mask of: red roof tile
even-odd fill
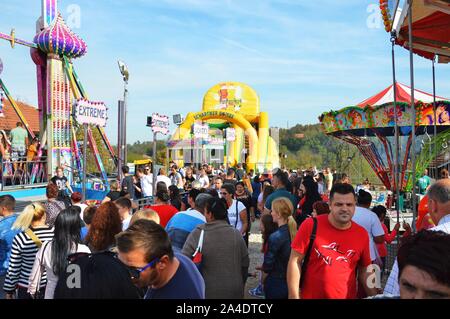
[[[16,123],[20,121],[16,113],[7,99],[4,99],[3,106],[3,117],[0,117],[0,129],[2,130],[9,131],[16,127]],[[16,102],[25,118],[28,123],[33,131],[33,132],[38,133],[39,131],[39,110],[33,106],[20,102]]]

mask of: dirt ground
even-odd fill
[[[252,225],[251,229],[251,233],[249,239],[249,246],[248,248],[250,261],[249,274],[256,272],[255,267],[262,265],[262,255],[261,251],[262,243],[262,236],[259,230],[259,219],[257,219]],[[248,290],[256,287],[259,283],[259,273],[256,278],[254,277],[250,277],[247,279],[245,291],[245,299],[259,299],[249,295]]]

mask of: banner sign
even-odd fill
[[[94,102],[84,99],[80,99],[75,102],[74,112],[77,121],[81,124],[90,124],[99,126],[104,127],[106,126],[107,118],[107,109],[106,105],[102,102]]]
[[[236,140],[236,132],[234,128],[227,128],[226,131],[226,139],[227,141],[231,141],[231,142]]]
[[[194,138],[200,139],[208,139],[209,135],[209,128],[208,124],[194,124]]]
[[[161,133],[165,135],[169,133],[169,117],[165,115],[161,115],[157,113],[153,113],[152,116],[151,126],[153,133]]]

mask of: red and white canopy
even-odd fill
[[[391,85],[385,89],[377,94],[357,104],[358,106],[363,107],[368,105],[373,106],[377,106],[394,101],[394,89],[393,85]],[[409,86],[396,82],[397,98],[397,102],[401,102],[410,103],[411,101],[411,94],[410,96],[411,89]],[[416,89],[414,91],[414,96],[415,102],[420,101],[426,103],[433,103],[433,95]],[[448,99],[442,97],[436,96],[436,101],[447,101]]]
[[[414,0],[412,3],[412,17],[413,51],[421,56],[429,59],[433,59],[435,55],[439,55],[439,62],[444,63],[450,62],[450,0]],[[397,33],[397,44],[404,46],[409,50],[408,37],[408,1],[404,1],[404,6],[400,11],[401,15],[394,25],[394,29]]]

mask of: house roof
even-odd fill
[[[10,131],[16,127],[16,123],[20,121],[20,120],[10,103],[7,99],[3,99],[3,116],[0,116],[0,130]],[[39,110],[31,105],[21,102],[15,102],[26,119],[33,132],[39,132]]]

